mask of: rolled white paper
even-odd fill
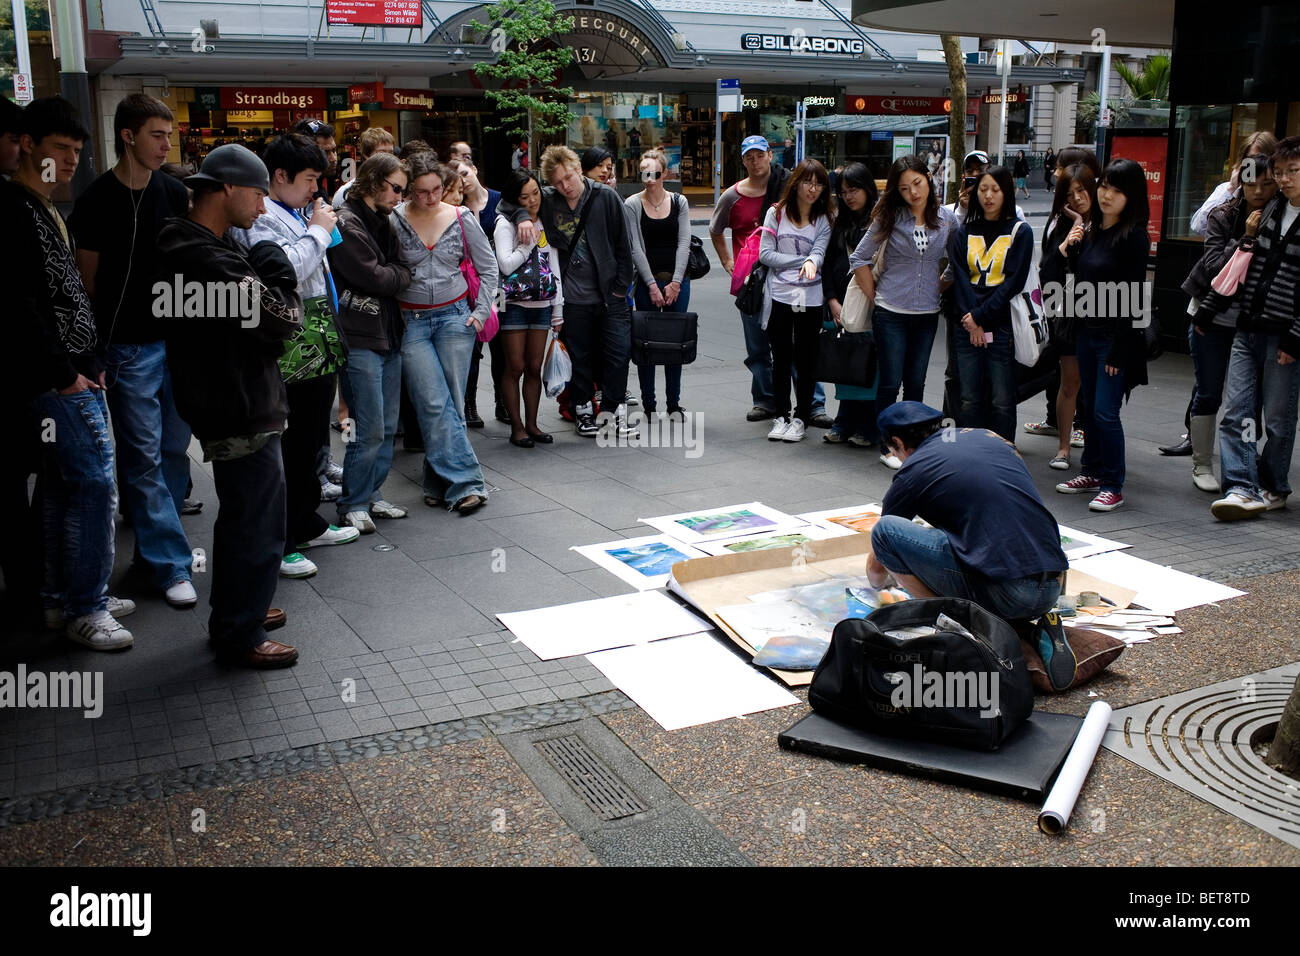
[[[1060,834],[1066,827],[1080,792],[1108,726],[1112,708],[1102,700],[1091,705],[1070,751],[1039,815],[1037,822],[1041,831],[1050,835]]]

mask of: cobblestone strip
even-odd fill
[[[216,787],[235,785],[399,753],[424,750],[472,740],[572,722],[636,706],[620,691],[609,691],[578,699],[531,705],[478,718],[452,720],[403,731],[359,737],[214,762],[8,799],[0,803],[0,828],[80,811],[127,804]]]

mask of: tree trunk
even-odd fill
[[[949,152],[950,162],[945,165],[946,195],[955,201],[958,194],[962,160],[966,154],[965,133],[965,122],[967,95],[967,75],[959,36],[944,33],[941,39],[950,79]]]
[[[1293,777],[1300,777],[1300,678],[1298,678],[1281,717],[1278,727],[1267,756],[1267,762],[1281,772]]]

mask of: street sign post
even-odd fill
[[[30,74],[21,72],[13,74],[13,85],[15,98],[18,103],[23,104],[29,103],[33,99],[33,95],[31,87]]]
[[[739,79],[718,79],[716,89],[715,130],[714,147],[714,207],[719,202],[722,168],[721,159],[722,139],[722,124],[721,117],[724,112],[741,112],[743,105],[743,98]]]

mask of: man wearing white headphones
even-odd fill
[[[77,243],[77,266],[92,301],[101,342],[107,343],[106,391],[115,437],[123,510],[134,528],[136,563],[149,570],[168,603],[180,609],[195,606],[198,598],[191,581],[192,552],[180,520],[189,473],[188,448],[192,433],[175,409],[162,330],[155,318],[153,288],[158,278],[157,235],[165,219],[186,215],[190,198],[183,183],[158,171],[170,151],[173,116],[164,103],[143,93],[133,93],[118,103],[114,119],[114,145],[118,159],[113,168],[97,178],[77,200],[69,225]]]

